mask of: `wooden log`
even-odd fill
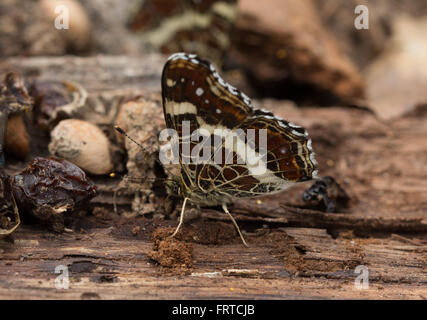
[[[35,299],[200,299],[208,298],[259,299],[311,299],[315,298],[358,299],[425,299],[425,287],[426,283],[425,266],[426,246],[425,241],[418,244],[409,244],[399,239],[333,239],[324,229],[288,228],[267,232],[263,237],[248,236],[251,247],[245,248],[236,240],[236,244],[212,245],[193,244],[193,267],[180,273],[175,269],[161,268],[147,257],[152,248],[152,243],[145,233],[140,240],[129,231],[125,234],[119,224],[102,229],[96,228],[83,233],[49,234],[35,227],[21,227],[16,234],[14,243],[0,242],[0,299],[30,298]],[[70,289],[55,289],[55,268],[60,265],[67,265],[70,276]],[[369,271],[369,290],[360,290],[355,287],[356,265],[365,265]],[[139,219],[131,222],[150,230],[151,219]],[[165,222],[155,221],[157,226]]]
[[[136,184],[118,194],[116,201],[121,215],[115,214],[113,208],[114,194],[120,179],[94,177],[100,194],[92,202],[92,214],[72,216],[69,227],[72,232],[53,235],[37,224],[20,226],[10,239],[0,241],[0,298],[63,299],[112,299],[121,298],[138,299],[227,298],[260,299],[310,298],[426,299],[426,232],[427,216],[425,179],[427,175],[425,137],[427,130],[425,112],[408,115],[386,123],[363,111],[337,108],[320,109],[314,108],[299,109],[284,101],[255,101],[255,105],[266,107],[280,116],[305,126],[311,135],[322,175],[333,175],[350,195],[351,205],[339,213],[325,213],[306,208],[301,200],[302,191],[310,184],[302,185],[293,190],[256,200],[239,201],[230,209],[245,233],[251,248],[243,247],[226,215],[214,209],[201,208],[200,214],[185,222],[183,231],[169,248],[177,248],[176,255],[167,268],[158,244],[164,244],[160,236],[172,231],[177,222],[165,213],[161,217],[156,206],[149,207],[149,202],[140,201],[144,211],[131,205],[138,198],[147,200],[151,195],[141,194],[143,185]],[[14,69],[29,77],[46,80],[75,81],[88,90],[88,100],[108,108],[110,117],[91,117],[103,128],[112,125],[123,97],[142,95],[156,120],[148,127],[140,126],[141,136],[150,136],[148,148],[153,155],[157,149],[153,126],[161,127],[160,74],[165,57],[159,56],[146,56],[138,58],[101,56],[85,58],[66,57],[50,58],[11,58],[0,63],[0,71]],[[70,273],[70,289],[55,289],[55,268],[59,265],[66,265]],[[355,287],[356,266],[366,266],[369,273],[369,290],[360,290]],[[25,163],[8,163],[8,173],[18,172]],[[180,258],[190,253],[190,263],[182,266]],[[139,176],[150,174],[135,167],[132,173]]]

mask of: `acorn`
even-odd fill
[[[46,18],[51,24],[57,28],[57,32],[65,39],[68,47],[73,50],[79,52],[83,52],[89,48],[91,36],[91,28],[92,28],[89,16],[84,7],[80,3],[79,1],[73,0],[40,0],[40,6],[44,13]]]
[[[95,125],[83,120],[73,119],[67,119],[59,122],[57,126],[51,131],[51,141],[48,148],[51,154],[65,159],[75,164],[87,172],[95,175],[109,174],[113,168],[110,151],[110,142],[102,130]]]

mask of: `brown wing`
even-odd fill
[[[200,128],[205,129],[212,133],[215,128],[224,128],[231,129],[239,126],[252,112],[249,98],[233,87],[227,84],[218,74],[212,64],[192,54],[178,53],[171,56],[165,65],[162,75],[162,96],[164,115],[167,127],[176,130],[180,139],[181,148],[185,143],[190,143],[190,153],[198,142],[191,142],[189,134]],[[203,165],[198,164],[189,165],[190,160],[180,148],[181,167],[184,171],[183,175],[184,181],[194,182]],[[189,130],[184,130],[184,124],[189,125]]]
[[[170,57],[165,66],[162,77],[162,93],[164,112],[167,126],[176,130],[180,138],[180,144],[191,140],[189,134],[198,129],[206,129],[210,138],[212,156],[208,163],[190,163],[192,159],[181,161],[183,179],[189,188],[196,188],[204,192],[216,191],[228,195],[239,197],[254,196],[281,190],[296,182],[308,180],[317,175],[317,165],[308,135],[304,128],[283,120],[264,110],[254,110],[248,97],[224,81],[218,74],[210,63],[193,55],[179,53]],[[215,129],[229,130],[230,135],[239,130],[244,135],[239,135],[240,143],[233,144],[231,150],[224,143],[215,145]],[[262,160],[266,170],[261,172],[248,165],[249,156],[248,149],[251,156],[266,154]],[[185,133],[182,127],[186,120],[191,128]],[[265,132],[266,142],[260,143],[261,130]],[[220,153],[222,161],[218,163],[214,157]],[[190,142],[191,152],[197,143]],[[180,151],[180,160],[184,159]],[[247,133],[252,129],[253,135]]]
[[[236,197],[254,197],[283,190],[295,183],[309,180],[317,176],[317,164],[308,133],[304,128],[274,116],[271,112],[263,110],[254,110],[252,116],[248,117],[240,126],[244,133],[244,146],[253,150],[255,155],[265,154],[264,161],[266,171],[260,171],[252,170],[248,163],[242,164],[237,164],[240,155],[244,155],[247,150],[239,150],[239,145],[233,155],[233,164],[210,164],[206,165],[199,176],[200,184],[206,190],[212,189],[218,192]],[[266,144],[261,142],[259,132],[266,129]],[[247,135],[250,129],[255,131],[255,135]],[[225,152],[223,144],[221,152]],[[245,162],[251,162],[248,157]]]
[[[254,114],[241,125],[244,130],[252,129],[259,130],[263,129],[267,130],[267,168],[276,176],[282,179],[297,182],[309,180],[316,176],[318,171],[314,153],[312,147],[312,142],[306,130],[302,127],[282,119],[270,112],[265,110],[254,110]],[[259,141],[255,140],[254,145],[257,151],[259,148]]]
[[[234,128],[244,121],[252,112],[250,105],[250,99],[242,93],[224,81],[215,70],[212,64],[192,54],[178,53],[171,56],[163,69],[162,80],[162,95],[164,112],[167,126],[178,131],[180,130],[179,124],[184,120],[195,121],[195,117],[199,117],[201,124],[216,125],[220,124],[230,129]],[[197,123],[193,123],[198,129]]]

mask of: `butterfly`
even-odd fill
[[[177,193],[184,199],[178,226],[172,236],[176,235],[182,224],[187,201],[204,206],[222,206],[224,212],[229,215],[245,246],[247,244],[236,222],[226,206],[239,198],[250,198],[275,193],[286,189],[299,182],[310,180],[317,177],[318,170],[311,140],[303,127],[282,119],[267,110],[253,108],[249,97],[223,80],[211,63],[194,54],[177,53],[170,56],[163,69],[161,80],[163,111],[167,128],[176,133],[175,142],[178,152],[178,163],[180,171],[167,185],[170,192]],[[198,161],[200,143],[204,145],[204,151],[210,151],[208,158]],[[203,132],[202,137],[208,142],[200,142],[200,134],[194,139],[194,132]],[[233,138],[230,144],[226,142],[229,137]],[[226,133],[218,137],[218,132]],[[184,148],[189,147],[185,155]],[[267,139],[261,136],[262,131]],[[238,135],[233,134],[238,131]]]
[[[131,30],[138,32],[143,43],[148,47],[164,53],[173,53],[179,51],[193,52],[205,57],[219,65],[222,63],[225,54],[230,45],[232,28],[237,15],[237,0],[144,0],[141,5],[132,15],[129,20],[129,26]]]

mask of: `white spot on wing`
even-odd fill
[[[288,125],[293,128],[296,128],[297,129],[302,127],[293,123],[289,122]]]
[[[286,124],[282,121],[280,121],[278,122],[280,126],[286,129],[288,128]]]
[[[220,84],[224,87],[227,87],[227,83],[220,77],[217,79]]]
[[[308,139],[307,143],[307,147],[310,153],[310,157],[309,155],[310,160],[315,167],[317,167],[317,162],[315,158],[315,153],[313,152],[312,145],[312,140],[310,139]],[[316,177],[318,173],[318,171],[317,169],[312,172],[312,177]]]
[[[227,88],[233,95],[237,95],[238,93],[237,89],[229,84],[227,84]]]
[[[188,60],[188,58],[186,54],[182,52],[178,52],[180,53],[176,53],[172,55],[167,59],[170,61],[171,61],[179,59]]]
[[[197,87],[196,94],[197,96],[201,96],[204,92],[204,90],[203,89],[199,87],[198,89]]]
[[[242,92],[241,91],[241,95],[245,103],[249,106],[251,106],[251,101],[249,97],[245,94]]]
[[[167,78],[166,83],[168,87],[173,87],[176,83],[177,82],[169,78]]]
[[[301,133],[295,130],[290,131],[295,135],[300,136],[305,136],[305,134],[303,133]]]
[[[310,138],[307,142],[307,148],[310,150],[308,151],[312,151],[312,141]]]
[[[312,177],[315,178],[317,178],[318,172],[318,170],[314,170],[312,173]]]

